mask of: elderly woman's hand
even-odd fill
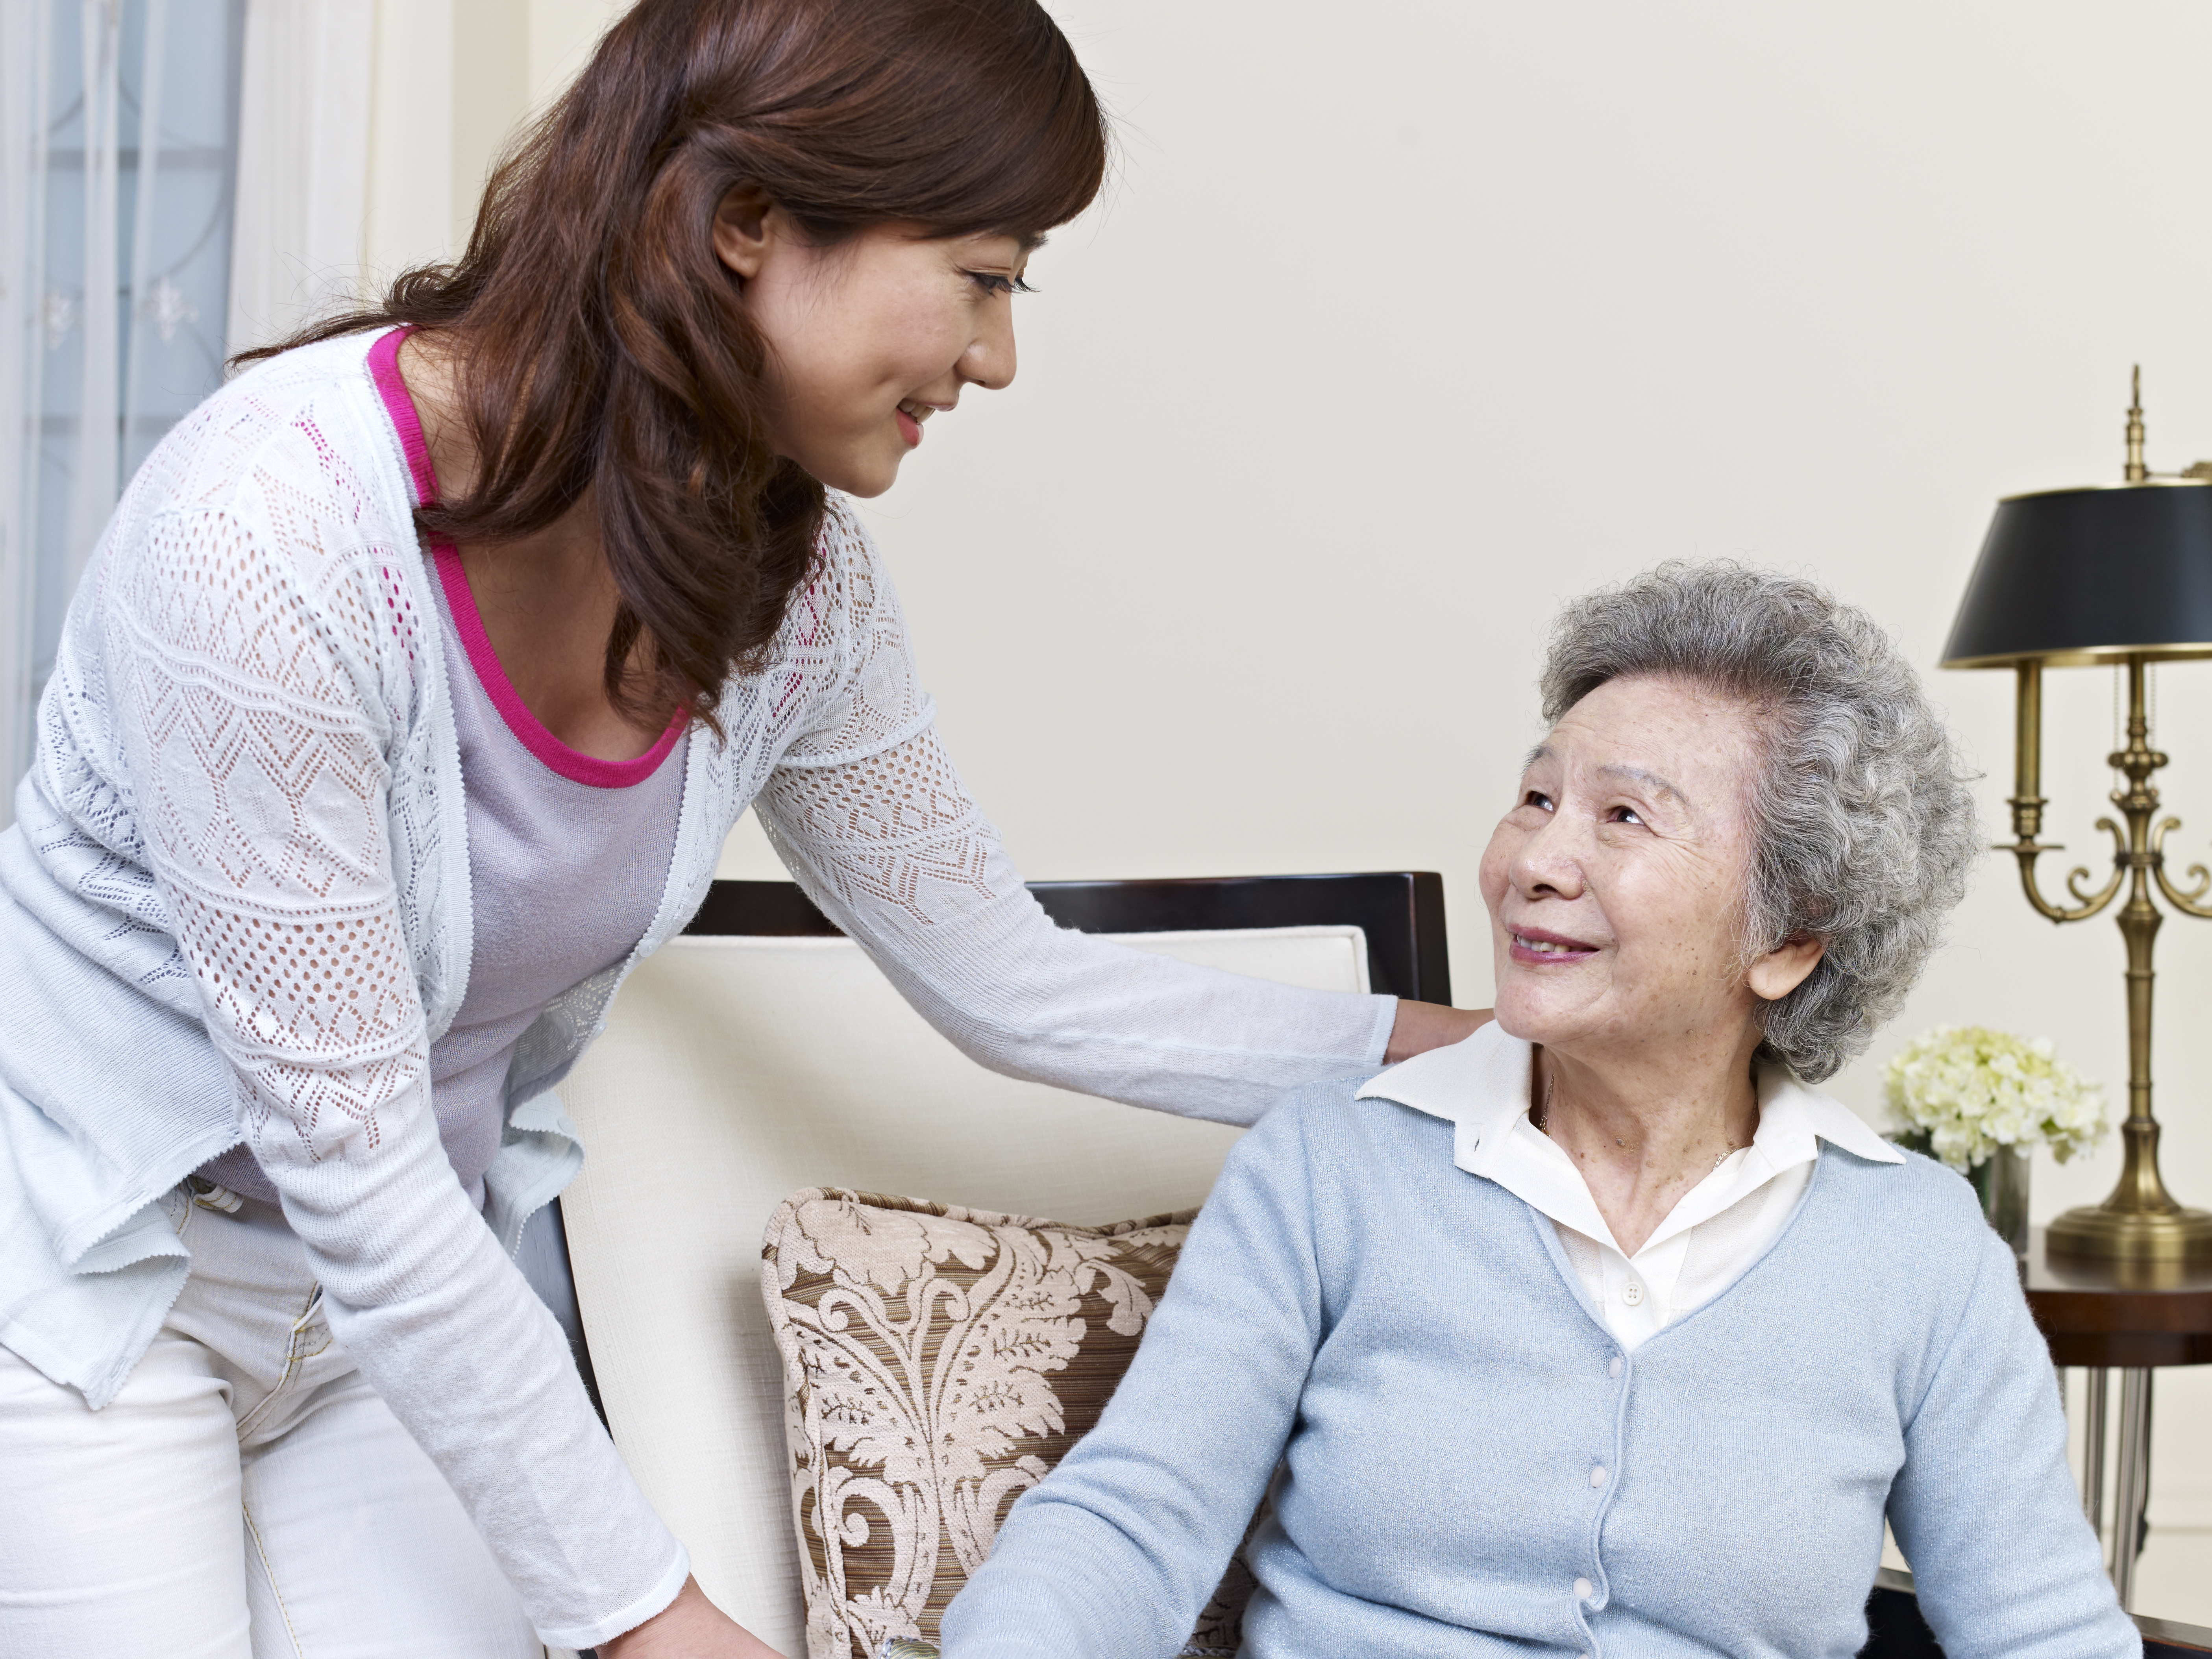
[[[1459,1042],[1493,1018],[1491,1009],[1465,1010],[1442,1005],[1401,1000],[1385,1056],[1385,1063],[1393,1065],[1428,1050]]]

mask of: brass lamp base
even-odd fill
[[[2179,1207],[2163,1212],[2124,1211],[2104,1206],[2085,1206],[2067,1211],[2051,1224],[2046,1232],[2046,1250],[2050,1255],[2130,1263],[2212,1262],[2212,1212]]]

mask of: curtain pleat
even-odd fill
[[[0,213],[6,233],[0,240],[0,825],[13,820],[13,786],[30,760],[43,391],[46,204],[53,0],[0,0]]]
[[[84,179],[82,337],[79,353],[78,441],[73,459],[66,538],[66,582],[73,589],[118,498],[120,430],[118,181],[121,0],[80,0]]]
[[[281,337],[328,307],[356,298],[362,278],[362,237],[367,204],[374,10],[369,0],[249,0],[228,331],[234,349]]]
[[[157,311],[150,293],[149,275],[155,252],[155,204],[160,189],[160,143],[148,141],[147,135],[159,135],[165,80],[167,0],[147,0],[140,78],[137,161],[131,242],[131,266],[125,325],[127,336],[126,368],[122,408],[125,453],[140,424],[144,356],[141,337]]]

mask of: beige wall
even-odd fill
[[[623,9],[623,0],[378,0],[372,98],[372,155],[363,257],[372,274],[386,278],[410,264],[450,256],[465,245],[481,190],[493,160],[522,120],[574,78],[606,23]]]
[[[867,510],[905,594],[950,746],[1035,878],[1430,867],[1447,873],[1460,1000],[1484,1001],[1490,977],[1474,860],[1534,730],[1531,680],[1546,623],[1560,598],[1668,556],[1734,556],[1814,573],[1895,628],[1990,776],[1980,791],[1994,838],[2008,785],[2009,682],[1932,668],[1993,501],[2002,492],[2115,477],[2128,365],[2143,363],[2155,466],[2212,455],[2212,228],[2200,206],[2212,115],[2201,86],[2212,14],[2188,3],[1770,6],[1753,0],[1540,6],[1478,0],[1190,4],[1188,0],[1060,0],[1055,8],[1121,120],[1120,175],[1103,205],[1038,256],[1022,317],[1022,382],[935,422],[902,484]],[[608,13],[596,0],[381,0],[394,24],[380,44],[373,258],[385,266],[449,246],[498,133],[568,71]],[[2124,1097],[2120,944],[2107,921],[2058,932],[2034,919],[1994,855],[1905,1018],[1836,1087],[1872,1114],[1879,1061],[1903,1036],[1942,1020],[2045,1034]],[[2180,920],[2163,934],[2159,1062],[2172,1184],[2212,1206],[2212,927]],[[2157,1520],[2143,1606],[2212,1620],[2179,1526],[2212,1528],[2212,1477],[2190,1422],[2207,1402],[2195,1373],[2162,1382]],[[2058,838],[2094,856],[2112,715],[2108,675],[2054,676],[2046,781]],[[2160,726],[2191,857],[2212,837],[2212,667],[2161,675]],[[2111,1152],[2071,1169],[2037,1168],[2037,1213],[2102,1196],[2118,1164]],[[773,872],[750,823],[726,855],[726,873]]]

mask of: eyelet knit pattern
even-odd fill
[[[131,827],[155,878],[179,957],[200,986],[210,1036],[236,1072],[247,1133],[258,1158],[322,1160],[357,1136],[371,1150],[380,1143],[380,1113],[423,1076],[428,1039],[396,872],[435,868],[385,814],[394,769],[371,669],[407,670],[422,658],[415,605],[392,572],[401,550],[359,538],[361,490],[342,458],[310,421],[272,431],[239,493],[260,499],[185,508],[210,455],[188,440],[157,455],[181,477],[143,480],[133,494],[161,502],[133,539],[112,538],[100,582],[100,659],[112,680],[76,678],[84,660],[72,653],[64,665],[85,694],[108,693],[135,802]],[[286,477],[287,464],[314,466],[320,490]]]

